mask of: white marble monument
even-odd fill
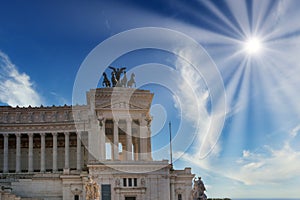
[[[151,154],[151,117],[149,113],[153,95],[150,91],[130,88],[95,88],[87,92],[87,105],[39,107],[20,107],[0,106],[0,113],[0,199],[62,200],[83,200],[92,198],[90,192],[88,184],[92,179],[94,184],[98,189],[96,199],[107,200],[186,200],[191,199],[192,180],[194,176],[189,167],[182,170],[172,170],[167,160],[159,161],[154,161]]]

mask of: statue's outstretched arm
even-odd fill
[[[115,68],[111,66],[107,67],[111,69],[116,73],[117,72],[116,68]]]

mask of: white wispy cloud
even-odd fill
[[[295,137],[299,134],[300,130],[300,124],[294,128],[290,131],[290,134],[293,139]]]
[[[290,144],[297,135],[300,129],[300,126],[297,126],[289,132],[290,134],[282,143],[282,148],[275,148],[270,145],[266,145],[262,148],[258,150],[243,150],[241,157],[234,160],[226,160],[231,164],[227,166],[222,160],[217,157],[211,157],[208,159],[195,159],[199,155],[186,153],[182,157],[184,160],[194,164],[194,165],[223,177],[225,177],[249,186],[262,185],[283,185],[285,183],[289,183],[293,179],[300,179],[300,151],[293,149]]]
[[[42,98],[35,89],[33,84],[29,76],[25,73],[20,73],[15,65],[11,61],[9,57],[1,51],[0,52],[0,102],[7,104],[11,106],[37,106],[42,104]]]
[[[200,146],[200,143],[204,138],[211,120],[208,112],[206,107],[209,95],[207,89],[203,80],[201,76],[190,64],[179,58],[176,61],[176,67],[179,72],[179,75],[181,79],[176,82],[178,90],[176,97],[174,94],[173,98],[175,102],[175,107],[181,110],[181,114],[183,118],[192,124],[196,132],[197,137],[198,141],[196,146]],[[191,52],[191,54],[186,50],[179,53],[188,58],[193,56]]]
[[[279,1],[279,2],[270,16],[264,16],[269,5],[274,2],[268,1],[262,3],[256,0],[253,7],[255,20],[252,22],[258,29],[257,31],[263,33],[263,37],[267,38],[265,56],[259,64],[257,68],[253,67],[253,76],[255,76],[254,72],[259,72],[263,78],[258,80],[259,90],[264,92],[251,93],[247,90],[243,90],[237,91],[243,94],[245,98],[238,99],[234,95],[238,87],[239,81],[242,73],[235,77],[230,73],[231,65],[235,64],[234,60],[219,55],[215,61],[219,66],[221,70],[224,69],[223,78],[227,75],[233,87],[229,88],[230,85],[226,85],[226,92],[228,96],[228,104],[235,106],[230,108],[226,116],[232,117],[242,110],[250,108],[248,107],[250,100],[255,106],[253,113],[259,111],[261,106],[265,108],[270,107],[266,116],[266,121],[271,120],[274,126],[274,131],[284,126],[289,121],[299,121],[299,96],[297,92],[299,89],[299,51],[300,49],[299,24],[297,20],[299,15],[298,6],[294,5],[295,1]],[[204,159],[200,159],[197,151],[193,152],[185,152],[182,159],[196,168],[201,168],[197,173],[203,173],[203,169],[220,177],[229,178],[234,184],[238,185],[238,191],[233,192],[242,196],[260,195],[260,193],[267,197],[279,195],[283,197],[299,197],[299,192],[298,188],[300,177],[300,152],[296,144],[299,140],[300,125],[296,126],[275,138],[269,138],[262,147],[260,143],[254,144],[255,141],[246,141],[246,137],[240,140],[241,145],[237,147],[230,147],[231,143],[228,140],[225,147],[218,143],[220,154],[212,154],[208,157]],[[245,124],[248,123],[248,116],[243,116],[239,115],[231,121],[229,125],[232,131],[236,127],[240,134],[249,132],[240,122],[245,118]],[[235,1],[231,1],[230,7],[234,7],[233,14],[239,17],[238,22],[242,25],[243,31],[247,28],[246,18],[242,19],[241,15],[234,12],[243,12],[241,8]],[[210,38],[223,44],[226,38],[213,37],[209,34]],[[227,153],[232,150],[235,150],[234,155],[229,157]],[[244,144],[249,144],[249,149],[245,149]],[[196,34],[202,37],[200,29]],[[230,189],[230,187],[223,185],[222,188]],[[261,128],[265,128],[267,124],[262,124]],[[240,157],[236,156],[236,152],[240,152]],[[255,92],[253,85],[245,86],[252,86],[251,90]],[[254,125],[260,127],[260,122]],[[212,52],[219,52],[214,48]],[[262,141],[265,136],[261,134]],[[243,81],[248,81],[244,76]],[[178,152],[179,157],[183,152]],[[281,147],[276,146],[279,142]],[[222,51],[225,49],[217,47]],[[208,39],[208,44],[212,41]],[[200,141],[195,145],[200,145]],[[183,94],[187,91],[182,90]]]
[[[58,102],[59,105],[66,105],[64,104],[68,105],[71,105],[70,101],[69,101],[64,97],[57,93],[52,91],[52,92],[49,93],[55,98],[56,102]]]
[[[265,147],[268,149],[266,153],[262,154],[246,151],[245,150],[243,155],[237,162],[239,169],[226,173],[228,177],[242,182],[247,185],[275,184],[281,184],[293,178],[300,176],[300,168],[297,166],[300,166],[300,152],[292,149],[287,142],[281,149],[274,149],[270,147]]]
[[[212,154],[216,155],[220,152],[221,147],[218,142],[226,115],[226,105],[224,100],[225,96],[222,80],[218,80],[218,71],[215,65],[202,49],[201,55],[192,48],[188,48],[179,50],[178,54],[181,58],[177,59],[175,64],[181,78],[175,83],[178,89],[177,96],[173,96],[177,107],[181,109],[181,114],[183,118],[191,123],[194,127],[197,141],[196,141],[194,150],[200,154],[196,157],[202,158],[208,156],[208,154]]]

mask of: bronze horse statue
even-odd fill
[[[104,79],[103,78],[102,86],[109,87],[111,87],[111,84],[108,78],[107,79],[107,75],[104,71],[103,75]]]
[[[115,72],[111,72],[111,77],[112,87],[116,87],[116,86],[118,82],[115,76]]]

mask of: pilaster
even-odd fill
[[[28,133],[29,144],[28,147],[28,172],[33,172],[33,133]]]
[[[16,173],[19,173],[21,170],[21,166],[19,165],[21,165],[20,161],[21,157],[21,134],[19,133],[14,134],[16,135]]]
[[[40,170],[41,172],[45,172],[45,133],[42,133],[40,134],[41,138],[41,165]]]
[[[119,160],[119,136],[118,127],[119,119],[114,119],[113,121],[114,125],[113,132],[113,143],[114,141],[113,148],[113,160]]]

